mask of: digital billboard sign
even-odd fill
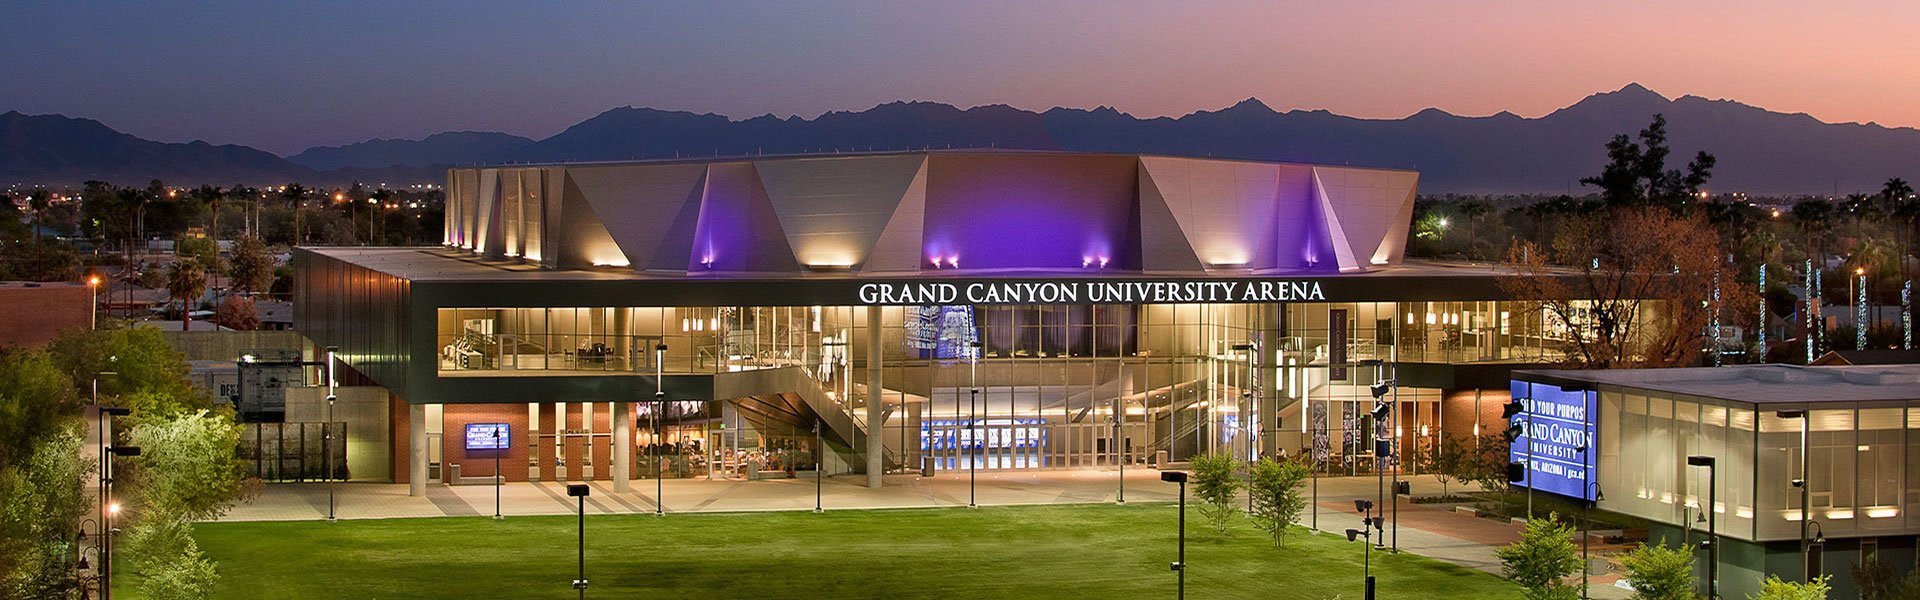
[[[1527,465],[1525,481],[1515,484],[1539,491],[1592,501],[1595,488],[1589,485],[1595,451],[1591,441],[1598,438],[1592,417],[1596,410],[1596,394],[1579,390],[1567,390],[1551,384],[1511,380],[1511,396],[1522,403],[1523,410],[1512,418],[1511,424],[1520,426],[1523,434],[1514,438],[1510,447],[1510,461]]]
[[[507,423],[472,423],[465,426],[465,449],[470,450],[503,450],[510,448],[510,429]]]

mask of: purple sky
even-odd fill
[[[611,107],[630,105],[712,112],[743,118],[766,113],[810,117],[904,98],[968,105],[1003,103],[1029,109],[1109,105],[1140,116],[1179,115],[1257,97],[1277,109],[1320,108],[1363,117],[1398,118],[1430,106],[1469,116],[1509,111],[1536,117],[1587,95],[1636,81],[1669,96],[1688,94],[1730,99],[1829,120],[1920,126],[1920,50],[1912,45],[1920,2],[1869,0],[1838,6],[1769,0],[1684,2],[1211,2],[1064,1],[603,3],[551,6],[540,3],[339,2],[206,4],[88,2],[0,8],[0,109],[90,117],[144,138],[245,144],[280,153],[377,137],[417,137],[445,130],[493,130],[540,138]]]

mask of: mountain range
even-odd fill
[[[998,104],[964,109],[936,102],[893,102],[854,112],[830,112],[812,119],[767,115],[737,121],[721,115],[629,107],[611,109],[542,140],[492,132],[445,132],[417,140],[380,139],[341,146],[311,148],[284,158],[242,146],[155,142],[120,133],[92,120],[11,112],[0,116],[0,182],[71,183],[90,178],[137,184],[156,177],[171,183],[274,183],[297,181],[329,185],[350,181],[437,182],[446,165],[611,160],[976,147],[1131,152],[1419,169],[1424,193],[1583,193],[1577,179],[1598,172],[1605,159],[1604,143],[1615,134],[1638,132],[1657,114],[1665,114],[1677,160],[1704,149],[1720,159],[1709,189],[1771,195],[1874,191],[1890,176],[1920,181],[1920,130],[1853,123],[1826,123],[1803,113],[1781,113],[1732,101],[1688,96],[1668,98],[1635,83],[1615,91],[1598,93],[1543,116],[1529,119],[1506,112],[1484,117],[1461,116],[1430,108],[1401,119],[1363,119],[1320,110],[1275,111],[1257,99],[1177,117],[1140,118],[1106,107],[1034,112]]]

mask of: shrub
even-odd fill
[[[1495,551],[1501,560],[1503,574],[1520,585],[1528,599],[1544,600],[1548,599],[1559,600],[1579,597],[1576,587],[1564,581],[1580,569],[1580,557],[1572,539],[1573,527],[1558,520],[1555,514],[1547,518],[1530,520],[1521,539]]]
[[[1769,575],[1763,582],[1760,592],[1750,596],[1750,600],[1825,600],[1830,592],[1829,581],[1830,577],[1821,577],[1805,583],[1781,581],[1777,576]]]
[[[1621,563],[1625,573],[1625,578],[1635,592],[1635,597],[1647,600],[1691,600],[1695,597],[1694,586],[1692,546],[1649,546],[1641,543],[1637,548],[1622,557]]]
[[[1300,492],[1299,487],[1309,474],[1309,468],[1305,462],[1297,460],[1278,460],[1271,458],[1262,458],[1250,467],[1249,493],[1253,501],[1252,517],[1256,525],[1273,536],[1276,547],[1281,546],[1284,533],[1287,527],[1299,517],[1307,502]]]
[[[1191,459],[1192,482],[1194,494],[1201,504],[1199,510],[1218,533],[1225,533],[1237,509],[1235,499],[1242,484],[1235,475],[1242,463],[1230,455],[1222,454],[1208,454]]]

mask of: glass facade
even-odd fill
[[[842,414],[860,433],[868,430],[866,402],[882,402],[880,429],[889,468],[1028,468],[1083,467],[1182,459],[1213,451],[1243,455],[1311,453],[1327,473],[1366,473],[1377,467],[1374,441],[1389,437],[1408,447],[1434,443],[1443,428],[1439,387],[1398,386],[1398,423],[1375,423],[1364,416],[1374,401],[1367,389],[1399,363],[1539,362],[1557,359],[1565,349],[1564,335],[1541,325],[1540,313],[1519,302],[1488,302],[923,306],[439,308],[436,312],[436,372],[442,377],[596,376],[649,375],[656,368],[654,346],[667,345],[661,370],[669,374],[716,374],[791,368],[805,377],[807,408],[788,414],[724,397],[714,407],[668,416],[681,433],[675,441],[644,441],[655,431],[642,425],[638,445],[684,454],[701,447],[699,460],[736,473],[739,457],[791,465],[795,451],[815,456],[807,411]],[[879,314],[880,388],[870,395],[868,314]],[[864,452],[864,435],[843,435],[845,453]]]
[[[1832,402],[1755,404],[1602,386],[1599,393],[1601,507],[1674,525],[1696,524],[1709,499],[1707,468],[1686,466],[1687,455],[1716,456],[1718,476],[1714,506],[1720,532],[1751,542],[1800,539],[1801,493],[1791,482],[1804,477],[1810,487],[1808,514],[1828,538],[1909,533],[1920,524],[1914,515],[1920,494],[1912,489],[1920,480],[1920,410],[1899,402]],[[1805,474],[1801,470],[1803,420],[1778,416],[1782,410],[1806,410]]]

